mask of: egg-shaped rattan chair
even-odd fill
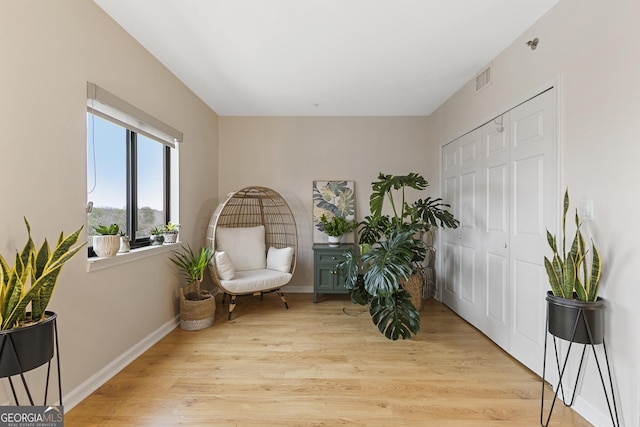
[[[247,229],[264,227],[264,255],[267,267],[272,248],[283,250],[287,247],[290,263],[279,269],[280,274],[268,269],[259,269],[247,271],[233,271],[235,277],[223,281],[219,259],[215,256],[209,266],[212,281],[223,291],[223,304],[226,296],[230,296],[228,319],[230,319],[237,302],[237,297],[243,295],[258,295],[262,297],[263,293],[275,292],[281,299],[288,310],[288,305],[281,288],[291,280],[296,266],[298,243],[296,222],[293,214],[285,199],[273,189],[259,186],[251,186],[231,193],[220,203],[211,217],[207,233],[207,245],[218,254],[223,251],[221,233],[227,233],[233,229]],[[266,274],[265,280],[259,279]],[[254,248],[247,248],[248,252]]]

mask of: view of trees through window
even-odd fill
[[[120,230],[126,231],[126,209],[110,207],[94,207],[92,211],[88,216],[88,227],[87,234],[89,237],[89,243],[92,243],[91,239],[96,233],[94,227],[101,225],[109,225],[114,223],[119,225]],[[138,209],[138,229],[136,234],[139,238],[149,236],[149,232],[152,228],[164,225],[164,212],[147,207]]]
[[[88,213],[87,232],[90,247],[96,226],[118,224],[121,231],[130,236],[133,242],[142,243],[150,234],[150,230],[156,227],[161,227],[166,223],[165,200],[168,196],[166,189],[165,146],[160,143],[110,121],[89,113],[87,117],[88,126],[87,175],[88,199],[93,205],[92,211]],[[137,225],[135,230],[128,229],[128,225],[136,221]]]

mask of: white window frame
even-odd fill
[[[183,139],[183,134],[179,131],[130,104],[124,100],[91,82],[87,82],[87,112],[103,118],[172,148],[170,157],[169,191],[170,197],[169,202],[170,222],[179,223],[179,146]],[[145,246],[134,249],[127,253],[120,254],[112,258],[87,258],[87,271],[93,271],[145,258],[166,252],[179,245],[179,243],[156,246]]]

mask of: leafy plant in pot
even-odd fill
[[[97,256],[100,257],[107,258],[116,256],[120,248],[120,243],[121,243],[118,224],[112,224],[108,226],[104,225],[99,225],[93,229],[99,234],[93,237],[93,249]]]
[[[189,246],[185,247],[183,246],[180,251],[172,251],[175,256],[169,259],[176,265],[180,273],[186,280],[187,293],[185,294],[182,287],[179,288],[180,302],[180,325],[181,329],[193,331],[203,329],[213,325],[215,318],[215,297],[207,290],[201,290],[201,283],[204,276],[204,272],[207,268],[213,256],[213,251],[208,247],[201,248],[199,252],[194,252]]]
[[[604,331],[604,300],[597,296],[599,288],[602,269],[601,257],[595,245],[591,240],[590,269],[587,255],[589,251],[586,247],[585,239],[581,231],[581,224],[576,210],[575,221],[576,230],[569,251],[566,250],[567,238],[566,221],[570,203],[568,189],[564,193],[561,232],[561,242],[547,230],[547,241],[553,253],[551,259],[544,257],[544,263],[551,289],[547,294],[548,310],[548,328],[550,333],[555,336],[566,340],[586,344],[598,344],[602,342]]]
[[[161,245],[164,243],[164,235],[163,233],[164,227],[160,226],[155,226],[157,227],[153,227],[150,231],[150,243],[152,246],[156,246]]]
[[[59,275],[65,263],[79,252],[86,242],[74,247],[78,241],[83,227],[66,236],[61,231],[54,247],[50,247],[46,238],[38,250],[32,238],[29,222],[24,218],[28,236],[27,241],[21,252],[16,252],[13,267],[9,264],[5,258],[0,256],[0,377],[10,376],[33,369],[50,360],[53,356],[54,321],[57,314],[46,309],[55,289]],[[21,361],[19,365],[16,358]]]
[[[177,241],[180,225],[169,222],[163,227],[162,233],[164,237],[164,243],[176,243]]]
[[[432,227],[457,228],[459,222],[447,209],[449,205],[442,203],[442,199],[419,199],[410,203],[406,199],[405,189],[409,188],[420,191],[425,190],[429,184],[422,176],[416,173],[396,176],[380,173],[377,182],[372,183],[372,193],[370,197],[370,214],[359,225],[360,256],[345,252],[345,261],[338,266],[345,276],[346,287],[350,290],[352,301],[362,305],[368,305],[372,321],[386,337],[393,340],[409,338],[417,333],[420,327],[420,313],[411,302],[411,294],[402,286],[413,273],[416,265],[424,259],[426,251],[421,235]],[[384,200],[388,199],[393,215],[383,214]],[[402,196],[399,202],[394,199],[394,194]]]
[[[321,231],[328,235],[328,242],[330,246],[335,246],[339,245],[342,236],[355,230],[358,226],[357,222],[348,220],[341,216],[333,216],[329,218],[324,214],[320,217]]]

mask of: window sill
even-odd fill
[[[87,272],[91,272],[113,267],[157,255],[168,252],[180,246],[181,242],[166,244],[155,246],[150,246],[134,249],[127,253],[118,253],[115,257],[109,258],[101,258],[97,257],[87,259]]]

